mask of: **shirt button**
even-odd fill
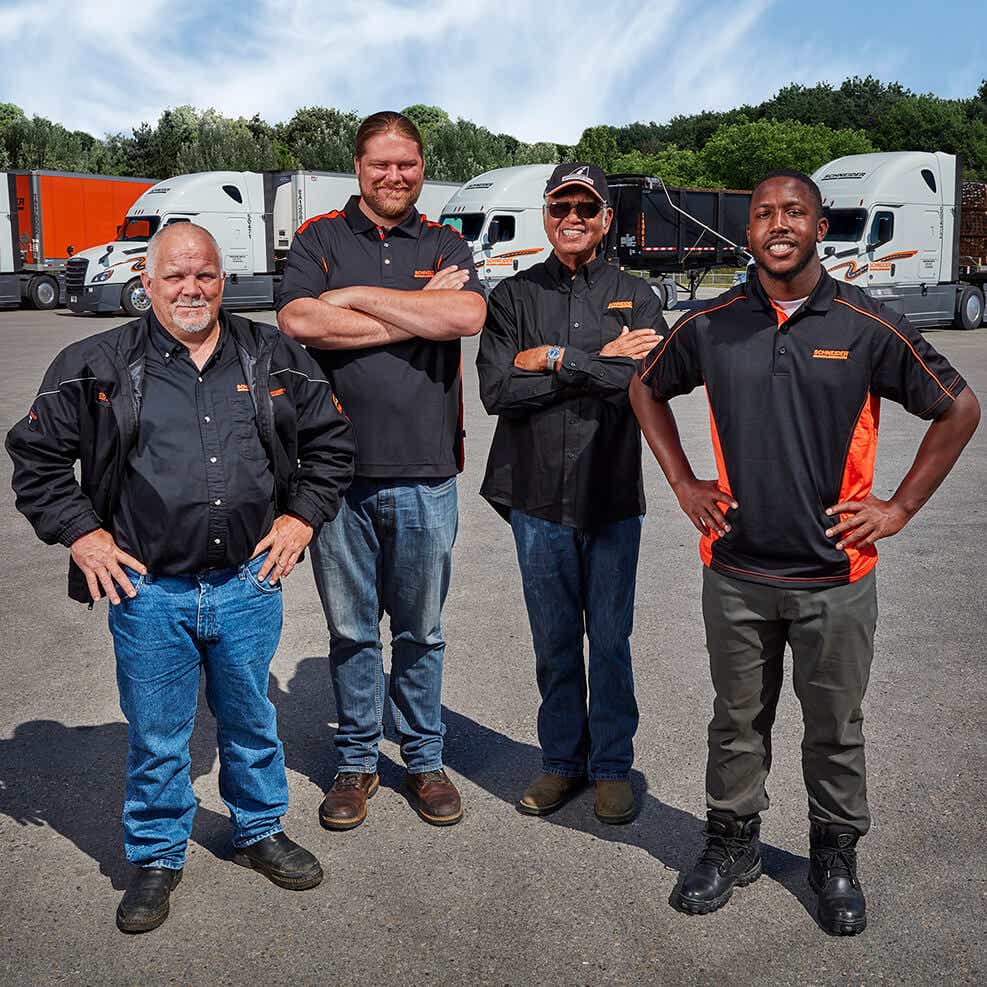
[[[779,354],[784,355],[787,351],[786,352],[786,347],[783,346],[779,348]]]
[[[208,423],[211,421],[210,416],[205,416],[204,419],[205,422]]]
[[[217,461],[217,457],[213,456],[215,457],[210,457],[210,462],[212,463],[216,463]]]
[[[219,506],[222,504],[222,500],[220,499],[216,499],[215,501],[215,505],[218,506]]]
[[[170,358],[171,353],[167,352],[164,355],[166,360],[167,359]]]
[[[390,262],[389,258],[385,258],[384,263],[385,264],[387,265],[391,263]]]
[[[580,324],[579,322],[574,322],[573,324],[573,328],[579,328]]]
[[[200,376],[197,377],[198,382],[203,382],[203,378]]]
[[[214,538],[214,543],[217,545],[221,544],[221,539],[217,538],[215,540]]]

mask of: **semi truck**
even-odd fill
[[[76,253],[66,267],[67,306],[76,313],[120,311],[138,317],[151,307],[139,278],[145,266],[148,242],[157,230],[169,224],[191,221],[208,229],[218,241],[227,278],[222,305],[232,309],[265,309],[273,306],[276,290],[295,231],[308,219],[343,208],[348,198],[360,192],[355,174],[293,171],[246,172],[218,171],[177,176],[149,187],[127,211],[115,239]],[[426,216],[438,216],[447,200],[460,188],[456,183],[425,182],[416,207]]]
[[[673,308],[677,300],[676,274],[688,273],[695,276],[716,266],[745,263],[746,226],[750,192],[669,188],[658,178],[624,174],[607,176],[614,218],[603,248],[606,258],[622,267],[643,273],[664,307]],[[488,291],[501,280],[546,259],[552,250],[544,230],[542,212],[545,185],[555,165],[530,165],[492,170],[470,180],[449,200],[439,220],[456,228],[470,244],[479,277]]]
[[[16,307],[26,302],[39,309],[50,309],[65,301],[64,274],[67,261],[77,252],[94,242],[113,237],[119,221],[139,195],[154,184],[153,180],[36,170],[0,172],[0,307]]]
[[[829,229],[818,251],[830,276],[860,286],[867,294],[906,316],[919,328],[952,324],[964,330],[981,326],[984,315],[984,289],[987,282],[987,184],[961,181],[961,161],[954,155],[940,152],[908,151],[845,156],[825,164],[812,175],[821,192]]]

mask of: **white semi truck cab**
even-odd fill
[[[956,156],[940,152],[909,151],[846,156],[825,164],[812,176],[821,192],[830,230],[818,248],[824,267],[833,277],[858,286],[890,308],[905,314],[916,327],[952,324],[968,330],[982,324],[984,312],[984,287],[987,271],[977,259],[961,258],[960,245],[966,226],[976,218],[969,210],[964,216],[959,163]]]
[[[343,208],[350,196],[359,192],[355,175],[320,172],[243,172],[221,171],[185,175],[162,181],[146,191],[129,210],[115,241],[78,252],[66,265],[67,307],[76,312],[115,312],[121,309],[133,316],[141,315],[151,307],[139,278],[145,266],[148,240],[161,228],[172,223],[193,222],[210,231],[219,244],[227,277],[223,303],[228,308],[256,309],[271,308],[286,256],[297,227],[310,218]],[[419,211],[436,217],[447,199],[460,187],[454,183],[426,182],[418,202]]]

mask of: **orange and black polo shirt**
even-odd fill
[[[460,340],[438,341],[416,338],[384,346],[350,350],[309,350],[331,383],[355,431],[357,441],[356,476],[377,478],[447,478],[463,469],[463,435]],[[313,218],[302,225],[293,239],[280,288],[278,310],[296,298],[317,298],[327,290],[357,285],[420,291],[437,271],[453,264],[471,275],[463,289],[483,294],[468,245],[454,228],[432,222],[415,210],[399,225],[388,230],[377,226],[359,209],[359,197],[351,197],[343,210]]]
[[[874,547],[838,549],[825,531],[836,522],[824,510],[840,501],[864,498],[872,488],[881,398],[892,399],[920,418],[934,419],[945,413],[967,382],[902,316],[875,302],[857,288],[822,274],[812,294],[788,320],[765,294],[756,276],[679,320],[662,343],[642,364],[641,377],[656,398],[666,400],[704,385],[709,403],[712,440],[720,485],[731,492],[740,507],[727,515],[732,529],[721,538],[703,536],[699,552],[704,563],[725,576],[780,587],[825,587],[855,581],[873,569],[878,557]]]

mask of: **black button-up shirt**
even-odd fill
[[[113,534],[119,546],[145,564],[155,575],[178,575],[238,566],[246,560],[273,522],[274,475],[258,434],[253,402],[235,346],[225,325],[215,350],[200,372],[185,346],[167,332],[151,314],[138,437],[128,457],[119,505],[113,516]]]
[[[550,521],[581,528],[593,528],[644,513],[640,434],[626,392],[637,365],[630,358],[600,357],[598,352],[626,327],[665,329],[660,304],[647,283],[597,258],[580,269],[575,276],[554,257],[502,282],[492,291],[477,360],[481,394],[486,411],[499,416],[481,492],[505,518],[512,507]],[[526,372],[513,367],[514,356],[522,350],[556,344],[566,347],[562,366],[558,372]]]
[[[332,385],[353,426],[357,440],[356,476],[366,477],[446,478],[461,471],[463,463],[463,435],[460,340],[438,341],[416,338],[383,346],[351,350],[309,349]],[[420,290],[436,272],[453,264],[471,275],[463,289],[483,294],[468,245],[454,228],[430,222],[414,209],[401,224],[388,230],[375,225],[359,208],[359,197],[353,196],[343,210],[311,219],[300,227],[293,240],[279,294],[278,309],[298,298],[317,298],[327,290],[358,285],[404,290]]]
[[[727,576],[780,587],[820,587],[849,583],[866,575],[878,561],[875,547],[836,549],[836,540],[824,534],[838,520],[824,511],[840,501],[865,499],[872,488],[881,398],[892,399],[920,418],[935,419],[947,410],[966,385],[962,377],[901,314],[887,309],[855,287],[823,273],[811,295],[790,318],[771,304],[757,277],[709,302],[703,310],[684,315],[643,363],[642,378],[656,397],[666,400],[705,384],[710,407],[711,431],[721,488],[732,492],[740,507],[727,515],[732,529],[720,538],[702,537],[699,551],[705,564]]]

